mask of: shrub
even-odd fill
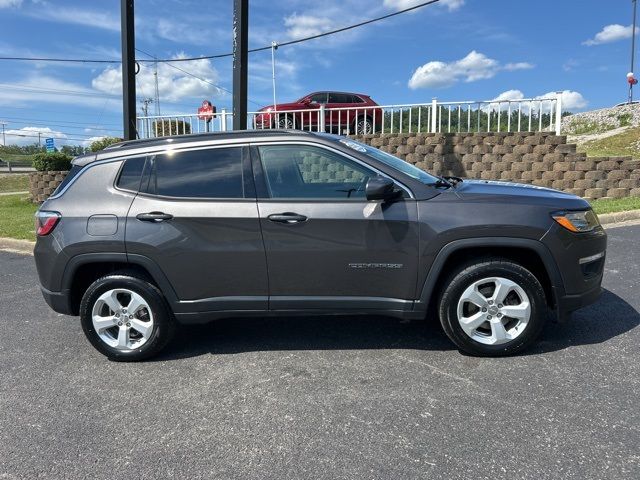
[[[122,139],[114,137],[105,137],[95,141],[91,143],[90,148],[91,152],[96,152],[104,149],[111,145],[122,141]]]
[[[56,152],[52,153],[42,153],[36,154],[33,160],[33,167],[38,171],[66,171],[70,170],[72,157],[61,152]]]

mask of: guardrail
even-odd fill
[[[281,129],[285,128],[345,134],[371,133],[443,133],[550,131],[561,134],[562,100],[560,92],[556,97],[512,100],[499,100],[452,102],[439,102],[435,99],[428,103],[354,107],[328,108],[324,105],[312,105],[307,109],[288,110],[268,109],[248,113],[248,129]],[[140,138],[147,138],[215,131],[227,131],[232,129],[233,114],[223,109],[208,122],[200,118],[197,114],[138,117],[138,134]]]

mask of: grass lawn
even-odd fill
[[[601,199],[590,202],[596,214],[602,214],[633,210],[640,209],[640,197],[626,197],[628,198],[612,199]]]
[[[0,193],[11,192],[15,192],[28,191],[29,187],[29,179],[28,175],[18,174],[8,174],[4,175],[0,175]]]
[[[17,154],[7,153],[3,151],[0,151],[0,160],[7,162],[11,162],[13,166],[32,166],[34,155],[21,154]]]
[[[586,152],[588,156],[596,157],[613,156],[631,156],[635,158],[640,158],[640,127],[635,127],[613,136],[596,140],[589,141],[579,145],[578,152]]]
[[[30,201],[26,195],[11,195],[9,196],[0,196],[0,237],[7,237],[19,239],[35,240],[34,221],[34,214],[38,207]]]

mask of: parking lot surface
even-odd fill
[[[170,478],[317,479],[383,478],[564,479],[640,479],[640,239],[640,225],[611,229],[603,296],[597,304],[577,312],[567,325],[548,324],[537,346],[519,357],[486,360],[462,355],[447,341],[437,322],[404,322],[383,317],[235,319],[184,329],[165,354],[154,361],[134,364],[111,363],[95,351],[85,339],[77,319],[52,313],[40,296],[32,257],[0,252],[0,479]]]

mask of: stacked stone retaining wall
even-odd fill
[[[29,188],[32,202],[37,203],[42,203],[50,196],[64,179],[68,173],[67,171],[46,171],[42,172],[38,171],[29,173]]]
[[[467,178],[500,180],[533,184],[566,191],[588,199],[640,196],[640,160],[634,160],[630,157],[588,157],[583,153],[576,153],[576,145],[567,143],[566,137],[548,133],[489,133],[429,134],[395,133],[391,134],[360,135],[355,138],[401,158],[424,170],[440,175],[453,175]]]

